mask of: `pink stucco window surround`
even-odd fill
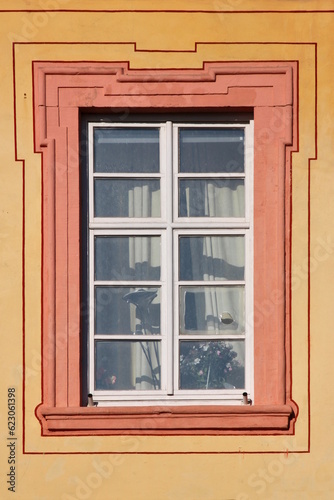
[[[42,400],[36,411],[44,435],[99,434],[288,434],[294,433],[294,424],[298,411],[291,394],[290,323],[290,259],[291,199],[290,172],[291,152],[297,148],[296,92],[297,66],[292,62],[240,62],[234,63],[206,62],[201,69],[173,70],[131,69],[128,62],[81,62],[75,63],[53,62],[33,62],[35,151],[42,155],[43,237],[42,302]],[[91,408],[80,406],[80,256],[79,113],[84,110],[97,112],[118,110],[161,111],[252,111],[254,115],[254,283],[254,300],[255,404],[242,406],[97,407]]]

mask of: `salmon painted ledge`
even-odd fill
[[[35,410],[42,427],[42,435],[93,435],[142,434],[146,435],[191,434],[205,435],[234,434],[293,434],[296,415],[296,409],[286,403],[285,405],[197,406],[166,407],[162,406],[148,407],[76,407],[51,408],[41,405]]]

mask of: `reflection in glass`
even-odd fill
[[[222,334],[226,333],[231,334],[243,334],[245,331],[245,299],[243,286],[222,286],[218,287],[212,286],[180,286],[180,334],[213,334],[217,333]]]
[[[180,382],[179,380],[180,389],[204,389],[208,390],[213,389],[242,389],[245,385],[245,348],[243,339],[236,341],[184,341],[180,342]]]
[[[141,289],[130,287],[118,286],[97,286],[95,289],[95,333],[98,335],[131,335],[160,334],[160,289],[148,287]]]
[[[160,370],[161,346],[159,341],[96,341],[95,346],[95,390],[156,390],[160,389],[161,383]]]
[[[113,173],[158,173],[160,168],[159,165],[159,129],[155,128],[102,128],[98,127],[94,129],[94,172]]]
[[[94,216],[97,217],[160,217],[160,180],[112,179],[105,179],[95,178],[94,183]]]
[[[160,236],[96,236],[94,241],[95,247],[95,280],[160,280]]]
[[[180,164],[179,171],[182,173],[240,173],[244,172],[244,130],[223,128],[219,129],[210,128],[184,128],[179,131]]]
[[[179,217],[245,217],[245,202],[244,179],[179,179]]]
[[[183,236],[179,238],[179,252],[180,257],[179,276],[180,280],[244,280],[245,250],[243,236],[232,236],[195,236],[187,237]]]

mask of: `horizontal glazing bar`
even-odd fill
[[[221,340],[223,341],[236,340],[241,339],[239,340],[243,340],[246,338],[246,334],[241,335],[241,334],[236,335],[226,334],[228,335],[217,334],[211,335],[207,335],[205,331],[199,331],[198,335],[180,335],[178,336],[179,340],[192,341],[190,340],[203,341],[210,341],[208,340],[217,341]],[[202,339],[201,337],[202,334]]]
[[[114,179],[112,178],[119,179],[125,178],[128,179],[137,179],[139,178],[144,179],[161,178],[161,174],[159,173],[150,173],[149,175],[144,173],[136,173],[135,175],[132,173],[102,173],[95,172],[92,177],[102,179],[100,178]]]
[[[207,287],[228,286],[237,286],[244,285],[247,283],[243,280],[227,281],[220,280],[212,281],[213,282],[207,281],[199,281],[201,280],[193,281],[179,281],[175,283],[181,286],[203,286]]]
[[[117,287],[122,286],[126,286],[138,288],[150,286],[157,287],[163,282],[160,281],[143,281],[141,280],[140,282],[136,281],[127,281],[123,280],[117,281],[106,280],[106,281],[97,280],[93,282],[95,286],[115,286]]]
[[[248,230],[251,224],[245,219],[240,218],[236,220],[228,218],[216,218],[214,221],[202,218],[197,218],[193,221],[188,218],[179,218],[179,221],[171,223],[170,226],[173,229],[189,229],[191,228],[201,230],[205,236],[205,229],[216,230],[243,229]],[[168,225],[165,221],[158,219],[150,218],[150,220],[144,221],[141,219],[133,219],[129,220],[118,218],[120,219],[96,218],[89,225],[89,229],[93,230],[112,229],[118,230],[123,229],[150,230],[163,230],[167,229]]]
[[[100,334],[94,335],[94,339],[97,340],[104,340],[102,341],[113,340],[111,341],[117,340],[126,342],[127,341],[133,342],[138,340],[139,342],[152,340],[155,341],[161,340],[165,336],[160,334],[154,335],[137,336],[139,338],[133,337],[137,334],[133,333],[132,335],[114,335],[106,334],[104,335]],[[234,340],[237,337],[233,337]],[[188,336],[185,338],[188,339]]]
[[[198,172],[192,173],[181,173],[181,172],[176,175],[180,178],[193,179],[200,179],[204,178],[204,179],[208,178],[213,179],[244,179],[246,174],[242,173],[196,173]]]

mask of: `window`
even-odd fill
[[[89,122],[88,181],[88,246],[89,262],[86,275],[89,307],[88,338],[89,391],[100,405],[142,403],[148,404],[207,403],[240,404],[245,390],[253,399],[253,333],[247,317],[252,309],[252,283],[253,125],[252,119],[242,123],[223,123],[219,120],[191,123],[191,114],[183,123],[184,117],[151,121],[130,121],[126,123]]]
[[[291,151],[297,150],[297,64],[293,62],[204,62],[202,69],[131,70],[128,62],[105,62],[87,63],[34,61],[35,150],[41,154],[43,193],[42,330],[41,349],[42,361],[41,402],[36,409],[43,436],[145,434],[293,434],[298,408],[292,398],[290,308]],[[200,347],[205,354],[209,343],[219,351],[217,341],[231,344],[240,368],[240,378],[218,377],[211,365],[197,369]],[[94,151],[88,137],[79,136],[80,124],[89,114],[91,134],[101,135],[96,154],[108,157],[107,166],[93,167]],[[100,377],[108,344],[118,348],[115,367],[106,382]],[[223,171],[213,169],[215,153],[230,143],[230,157]],[[127,163],[120,159],[116,168],[112,161],[121,157],[124,139],[132,141],[132,171],[126,171]],[[79,160],[83,144],[90,147],[91,161],[80,187],[80,176],[85,170]],[[212,171],[197,171],[200,159],[210,158]],[[87,409],[87,393],[91,389],[100,405]],[[141,197],[151,204],[136,203],[130,211],[129,194]],[[243,142],[244,162],[240,161],[231,151]],[[239,405],[244,389],[253,400],[253,405]],[[122,116],[120,121],[90,114],[96,112]],[[141,290],[146,292],[146,305],[137,309]],[[96,305],[96,314],[86,314],[81,302],[84,296],[86,309]],[[244,132],[244,141],[233,142],[231,135]],[[209,315],[209,299],[221,301]],[[206,211],[212,200],[220,201],[210,214]],[[187,372],[183,360],[192,360],[193,371]],[[238,117],[238,121],[225,121],[224,112]],[[122,204],[109,203],[117,197],[127,201]],[[87,217],[80,236],[80,218]],[[110,321],[111,299],[115,310]],[[221,204],[222,192],[229,203]],[[252,126],[250,113],[254,120],[254,148]],[[193,161],[190,151],[198,150]],[[83,360],[89,351],[91,360]],[[83,331],[87,330],[88,347]],[[241,260],[241,247],[246,257]]]

